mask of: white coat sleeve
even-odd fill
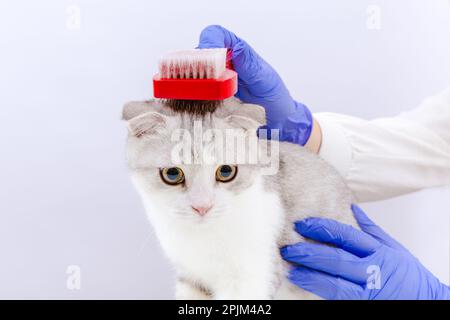
[[[336,168],[343,177],[358,202],[376,201],[431,187],[450,185],[450,87],[442,93],[427,99],[417,108],[394,117],[366,120],[344,115],[329,113],[317,113],[313,115],[321,126],[323,138],[319,155]]]

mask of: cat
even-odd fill
[[[293,222],[310,216],[327,217],[357,227],[350,208],[353,196],[337,172],[317,155],[300,146],[289,143],[265,140],[257,145],[269,154],[268,148],[275,144],[279,145],[276,173],[265,172],[268,166],[257,163],[232,164],[222,162],[216,143],[220,133],[229,130],[237,130],[247,137],[256,138],[256,128],[265,123],[265,110],[258,105],[246,104],[235,98],[229,98],[217,107],[210,110],[192,105],[184,109],[175,108],[165,101],[157,100],[127,103],[124,107],[122,116],[128,126],[127,160],[132,180],[143,201],[148,217],[165,252],[175,267],[177,277],[175,295],[176,299],[318,299],[318,297],[290,283],[286,277],[290,266],[282,260],[278,249],[283,246],[306,240],[295,232]],[[200,142],[203,151],[210,156],[210,161],[203,161],[201,152],[189,148],[187,154],[191,157],[174,162],[174,150],[181,143],[172,137],[175,130],[183,130],[195,136],[196,124],[201,126],[202,130],[215,129],[210,138]],[[183,145],[189,140],[181,140]]]

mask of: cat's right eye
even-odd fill
[[[177,185],[183,182],[184,182],[184,175],[183,170],[177,167],[170,167],[168,168],[161,168],[160,171],[160,176],[164,183],[171,185]]]
[[[237,166],[233,165],[222,165],[217,168],[216,173],[216,180],[220,182],[224,183],[232,181],[235,177],[237,173]]]

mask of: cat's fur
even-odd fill
[[[177,274],[176,298],[181,299],[260,299],[279,298],[308,299],[317,297],[291,284],[285,277],[289,266],[280,258],[279,247],[305,240],[293,230],[293,222],[311,216],[327,217],[356,226],[350,207],[352,195],[336,171],[316,155],[297,145],[286,143],[279,143],[280,154],[279,171],[274,175],[262,175],[258,165],[238,165],[238,174],[231,183],[217,183],[214,178],[216,165],[173,165],[170,154],[174,144],[170,139],[172,130],[181,128],[192,131],[194,120],[201,121],[203,128],[213,128],[221,130],[228,128],[243,128],[248,135],[255,134],[255,129],[265,122],[264,108],[254,105],[244,104],[235,98],[227,100],[216,112],[197,115],[176,112],[160,101],[132,102],[125,105],[122,118],[128,122],[129,134],[127,146],[127,157],[132,179],[143,200],[149,218],[166,253],[175,266]],[[185,171],[186,185],[170,186],[163,183],[159,175],[159,167],[179,166]],[[193,204],[214,204],[213,208],[203,217],[195,214],[191,208]],[[211,150],[211,142],[204,142],[205,149]],[[193,151],[194,158],[200,156]]]

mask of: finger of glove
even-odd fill
[[[322,218],[308,218],[295,223],[295,228],[297,232],[306,237],[321,242],[332,244],[349,252],[360,257],[364,257],[370,255],[381,247],[381,243],[370,235],[354,228],[350,225],[344,224],[334,220]]]
[[[363,284],[367,282],[367,265],[368,261],[362,259],[342,249],[314,243],[299,243],[281,248],[280,252],[282,256],[286,261],[298,264],[320,271],[327,273],[331,275],[341,277],[352,282]]]
[[[219,25],[210,25],[203,29],[200,34],[198,48],[223,48],[232,49],[240,40],[234,33],[226,29]]]
[[[347,300],[352,300],[361,299],[364,291],[360,285],[351,282],[344,279],[311,269],[299,266],[291,270],[288,277],[290,281],[296,285],[325,299],[332,300],[338,300],[342,299]]]
[[[353,212],[354,216],[358,223],[361,229],[362,230],[376,239],[380,242],[390,247],[395,249],[407,251],[408,250],[390,236],[382,229],[373,222],[358,205],[352,204],[351,208]]]
[[[269,64],[268,64],[243,40],[238,37],[232,32],[218,25],[212,25],[207,27],[201,32],[199,42],[198,48],[227,48],[232,50],[231,56],[234,67],[238,74],[240,81],[250,86],[249,90],[253,97],[270,98],[274,93],[274,89],[281,80],[278,75]],[[248,102],[255,102],[253,101],[245,101]]]

